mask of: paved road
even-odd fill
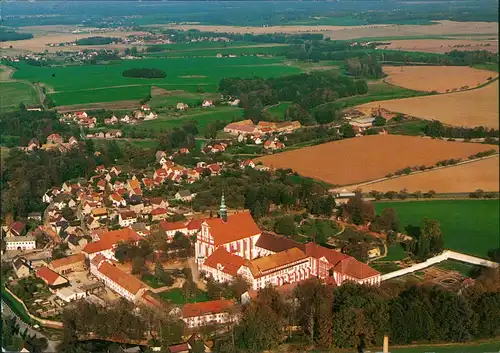
[[[16,319],[20,327],[20,331],[23,332],[27,327],[29,335],[34,335],[38,337],[44,337],[47,339],[48,343],[48,348],[44,351],[47,352],[56,352],[56,346],[60,343],[57,341],[52,341],[47,338],[49,337],[47,337],[24,322],[14,313],[6,303],[2,301],[2,315],[7,315],[14,316]]]

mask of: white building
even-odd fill
[[[63,301],[68,302],[85,298],[87,296],[86,292],[79,288],[77,287],[71,286],[69,287],[65,287],[60,289],[56,291],[56,296],[63,300]]]
[[[228,309],[235,306],[234,301],[228,300],[214,300],[214,301],[186,304],[182,310],[182,320],[186,323],[187,327],[192,328],[217,324],[223,324],[232,321],[236,321],[238,318],[237,314],[230,314]]]
[[[101,280],[106,286],[121,296],[128,300],[135,302],[144,294],[147,289],[146,285],[135,277],[122,271],[113,265],[111,261],[100,255],[95,256],[90,265],[91,269],[91,273]]]
[[[289,283],[294,283],[310,278],[316,277],[337,285],[349,280],[365,284],[376,285],[380,284],[381,276],[379,272],[349,256],[335,250],[330,249],[311,243],[304,244],[268,233],[262,233],[248,211],[227,216],[223,199],[220,212],[221,218],[204,219],[195,246],[195,254],[199,269],[220,282],[232,281],[237,275],[241,275],[251,284],[251,288],[255,290],[271,285],[279,286]]]
[[[23,250],[21,251],[37,249],[36,248],[36,242],[34,237],[30,236],[17,236],[13,237],[5,237],[6,246],[6,250]]]
[[[119,221],[119,225],[124,228],[129,226],[137,222],[137,215],[135,212],[131,211],[126,211],[119,213],[119,217],[118,215]]]

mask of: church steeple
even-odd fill
[[[225,203],[224,193],[222,193],[221,202],[219,211],[219,215],[223,222],[227,222],[227,209]]]

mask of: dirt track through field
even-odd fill
[[[499,129],[499,88],[498,79],[496,81],[483,87],[467,91],[445,94],[380,101],[360,105],[361,109],[381,107],[393,112],[397,112],[424,119],[433,120],[438,120],[446,124],[457,126],[464,126],[471,127],[482,126]]]
[[[456,90],[466,87],[465,89],[474,88],[480,85],[487,83],[489,79],[495,78],[499,75],[493,71],[475,69],[467,66],[383,66],[383,72],[390,76],[384,80],[388,83],[414,90],[423,91],[445,93],[449,91]]]
[[[461,165],[400,177],[362,186],[359,187],[365,192],[376,190],[381,192],[394,191],[399,191],[405,188],[410,192],[434,190],[440,193],[449,193],[472,192],[478,189],[486,191],[499,191],[499,159],[497,155],[496,157],[489,158]],[[357,187],[348,187],[347,190],[352,191]]]
[[[275,168],[290,168],[302,175],[313,178],[319,179],[334,185],[349,185],[382,178],[389,174],[410,166],[418,166],[423,165],[430,166],[441,160],[464,158],[481,151],[493,149],[498,150],[496,146],[457,142],[450,142],[419,137],[396,135],[372,135],[338,141],[276,154],[269,156],[258,158],[257,161],[262,161],[265,165]]]

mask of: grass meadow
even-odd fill
[[[432,345],[426,346],[422,345],[407,347],[390,347],[390,352],[393,353],[462,353],[487,353],[500,352],[500,339],[485,342],[467,343],[463,343],[451,345]]]
[[[407,225],[419,226],[421,219],[428,217],[439,221],[444,238],[445,248],[480,257],[486,258],[489,250],[499,247],[499,200],[435,200],[431,201],[425,201],[379,202],[375,203],[376,212],[380,213],[384,208],[394,208],[398,214],[402,232]]]
[[[26,105],[37,104],[38,93],[30,84],[22,82],[10,81],[12,82],[0,82],[0,106],[3,111],[10,111],[18,109],[20,103],[22,102]]]
[[[193,58],[154,58],[138,60],[124,60],[114,63],[99,65],[65,66],[49,67],[37,67],[22,63],[16,64],[16,70],[13,78],[43,83],[50,88],[49,95],[57,105],[67,105],[138,99],[145,98],[149,94],[152,85],[168,90],[181,90],[195,94],[201,86],[207,92],[216,92],[219,81],[225,77],[250,77],[257,76],[266,78],[276,76],[294,74],[301,72],[300,68],[284,65],[282,60],[275,58],[248,57],[224,58],[207,57]],[[165,71],[166,77],[162,79],[127,78],[122,76],[123,71],[131,68],[156,68]]]

